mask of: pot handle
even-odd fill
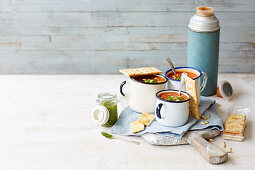
[[[157,107],[156,108],[156,115],[160,120],[161,118],[161,113],[160,112],[163,105],[162,103],[159,103]]]
[[[205,88],[207,83],[208,77],[206,73],[204,72],[202,72],[203,78],[204,76],[203,82],[200,88],[200,92],[202,92]]]

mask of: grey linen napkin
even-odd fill
[[[176,127],[171,127],[163,126],[157,123],[158,122],[154,119],[150,126],[148,126],[142,131],[134,134],[131,132],[130,123],[138,119],[141,114],[141,113],[136,112],[129,107],[125,108],[121,113],[118,120],[115,124],[111,129],[111,132],[116,134],[123,135],[131,135],[140,136],[146,133],[156,133],[180,139],[188,130],[192,130],[213,129],[219,129],[221,132],[223,129],[222,121],[220,117],[218,117],[215,104],[215,101],[209,98],[201,96],[200,100],[199,111],[200,117],[202,114],[206,116],[210,115],[210,118],[206,120],[209,123],[205,125],[201,125],[201,121],[206,121],[202,119],[198,120],[192,116],[189,116],[189,118],[186,124],[182,126]]]

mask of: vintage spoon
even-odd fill
[[[115,137],[117,136],[113,137],[114,136],[105,132],[101,132],[102,135],[107,138],[112,139],[118,139],[126,142],[133,143],[139,145],[140,145],[140,143],[136,141],[124,139],[125,138]]]
[[[176,73],[176,72],[173,64],[170,59],[170,58],[165,57],[165,59],[169,65],[172,69],[172,70],[174,73],[175,75]]]
[[[187,73],[183,72],[181,76],[180,85],[179,92],[178,90],[178,95],[180,95],[181,91],[183,88],[183,87],[185,80],[186,76],[187,78]]]

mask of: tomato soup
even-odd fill
[[[154,84],[157,83],[162,83],[166,81],[166,78],[162,77],[163,76],[153,75],[147,75],[143,76],[139,76],[135,77],[132,78],[140,82],[149,83],[153,84],[154,82]]]
[[[181,80],[181,76],[183,72],[184,74],[184,72],[188,74],[186,75],[192,79],[194,79],[198,77],[198,75],[194,73],[186,71],[176,71],[176,74],[172,73],[174,72],[168,73],[167,72],[167,77],[169,77],[171,79],[177,80]]]
[[[183,101],[188,99],[188,96],[182,93],[181,92],[179,96],[178,92],[162,92],[164,93],[160,93],[158,96],[159,98],[169,101]]]

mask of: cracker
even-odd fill
[[[223,137],[224,139],[233,140],[242,141],[244,138],[243,134],[244,134],[245,123],[246,117],[245,115],[235,114],[230,114],[226,121],[225,126],[225,128],[223,132]]]
[[[153,115],[149,113],[143,112],[141,116],[139,117],[138,121],[143,124],[147,126],[149,126],[154,119],[156,117],[154,116]]]
[[[124,74],[130,77],[140,76],[145,75],[153,75],[160,74],[163,72],[158,69],[154,67],[142,67],[142,68],[126,69],[120,69],[119,71]]]
[[[224,140],[228,140],[241,141],[244,139],[244,136],[236,135],[227,134],[223,134],[223,138]]]
[[[199,112],[198,103],[198,99],[196,85],[196,81],[188,77],[186,77],[185,80],[186,87],[186,91],[189,95],[190,93],[191,98],[189,102],[189,108],[190,114],[199,120],[200,119]]]
[[[130,123],[131,127],[131,132],[134,133],[139,132],[143,130],[144,130],[145,127],[144,124],[140,123],[137,119],[136,121]]]

